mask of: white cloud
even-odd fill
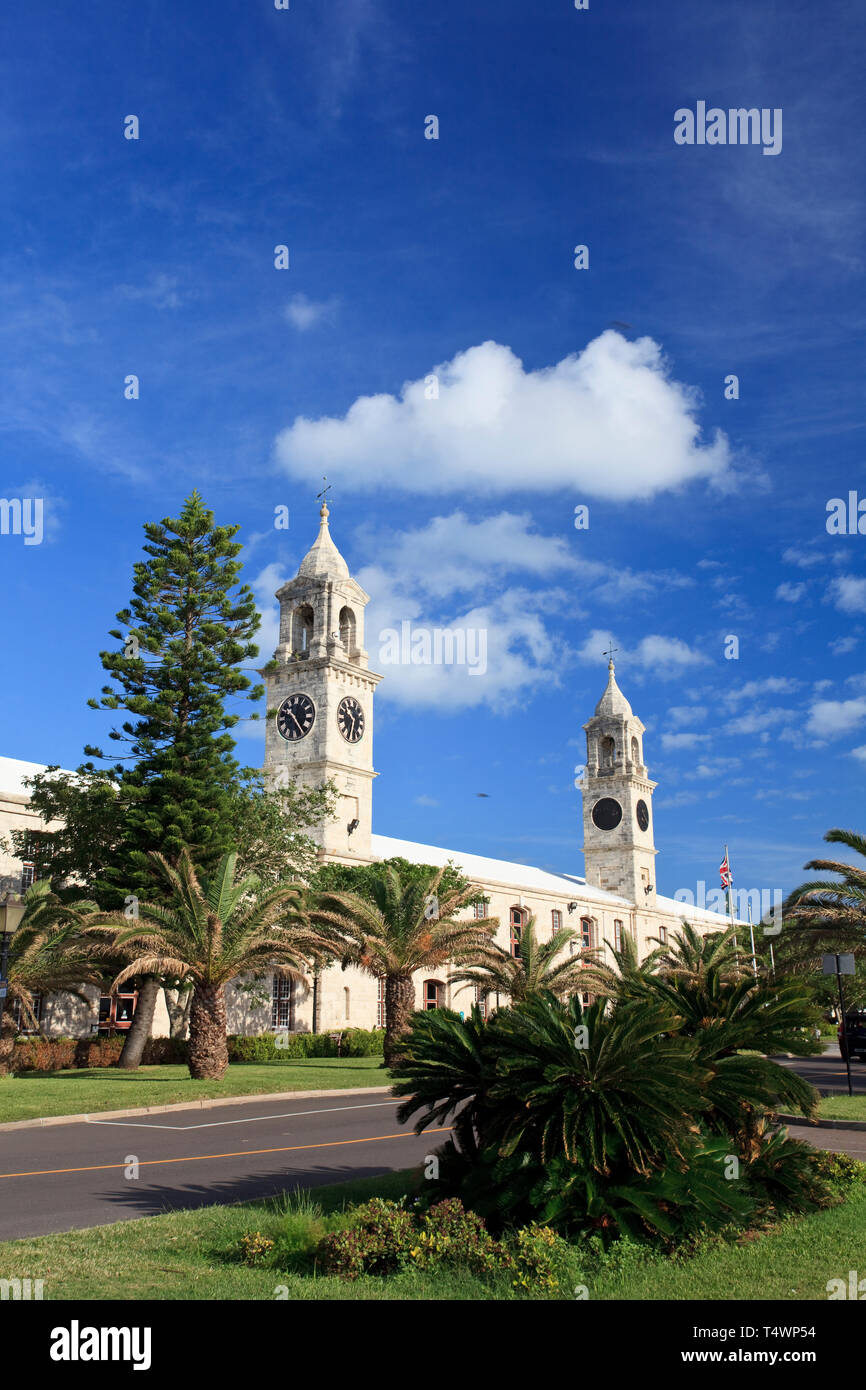
[[[850,613],[866,613],[866,578],[859,578],[849,575],[844,575],[833,580],[828,591],[828,595],[839,610]]]
[[[658,344],[646,336],[632,343],[611,329],[553,367],[527,371],[509,347],[489,341],[462,352],[433,370],[438,380],[438,398],[429,399],[424,377],[404,384],[399,398],[386,394],[358,398],[343,418],[298,419],[276,438],[275,455],[291,477],[316,482],[324,472],[344,489],[393,487],[426,494],[469,489],[493,495],[518,490],[551,491],[567,487],[572,495],[618,499],[649,498],[699,478],[730,486],[732,477],[729,442],[719,430],[708,443],[701,440],[696,390],[673,380]]]
[[[795,679],[787,677],[768,677],[763,679],[750,681],[739,687],[727,691],[724,696],[725,700],[731,704],[737,704],[740,700],[766,696],[771,693],[778,694],[787,694],[794,693],[802,683]]]
[[[131,301],[138,301],[146,303],[157,309],[177,309],[189,296],[179,291],[177,278],[163,273],[153,273],[146,284],[137,286],[126,284],[118,285],[118,292],[122,297]]]
[[[809,568],[822,563],[826,557],[820,552],[789,547],[784,552],[782,557],[783,561],[801,568]]]
[[[687,667],[709,663],[709,658],[690,648],[680,639],[654,634],[643,638],[635,648],[629,650],[614,642],[616,649],[615,658],[617,665],[650,672],[659,679],[675,678]],[[603,653],[610,639],[610,633],[604,629],[594,629],[577,652],[580,661],[595,664],[603,660]]]
[[[759,733],[768,736],[771,730],[796,717],[797,711],[780,707],[764,708],[757,705],[751,712],[738,716],[727,723],[725,727],[726,732],[744,734]]]
[[[866,745],[862,745],[851,750],[853,756],[861,761],[866,762]]]
[[[849,733],[866,719],[866,696],[844,701],[818,701],[812,705],[807,726],[809,732],[820,738],[836,737]]]
[[[284,312],[285,319],[301,332],[304,332],[332,316],[336,306],[336,300],[318,301],[311,300],[304,293],[296,293],[286,306]]]
[[[798,603],[806,591],[806,587],[805,583],[797,583],[783,582],[777,588],[774,595],[779,599],[792,603]]]
[[[709,741],[709,736],[705,734],[700,734],[693,732],[682,732],[674,734],[666,733],[662,734],[661,741],[663,749],[667,751],[693,748]]]
[[[707,719],[708,709],[704,706],[694,705],[692,706],[673,706],[667,709],[667,717],[669,722],[678,726],[686,725]]]
[[[835,655],[843,655],[848,653],[855,649],[858,644],[859,639],[855,636],[848,636],[836,639],[828,644],[831,652]]]

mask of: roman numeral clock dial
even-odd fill
[[[282,737],[288,741],[297,741],[303,738],[311,731],[315,718],[315,707],[310,697],[302,693],[295,693],[284,700],[277,711],[276,722],[278,731]]]
[[[338,704],[337,717],[338,727],[344,739],[350,743],[358,743],[364,734],[364,714],[360,703],[353,697],[346,696]]]

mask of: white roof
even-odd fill
[[[443,866],[452,859],[472,882],[500,883],[528,890],[562,895],[614,906],[632,906],[627,899],[601,889],[587,885],[583,876],[547,871],[534,866],[495,859],[374,834],[370,837],[372,853],[376,858],[385,859],[400,856],[411,862]]]
[[[4,793],[20,796],[30,796],[31,789],[23,785],[23,778],[31,778],[40,772],[44,772],[47,765],[0,756],[0,794]]]
[[[499,883],[529,891],[557,894],[604,906],[632,908],[636,905],[626,898],[587,884],[584,876],[548,871],[534,866],[495,859],[374,834],[371,838],[371,849],[375,859],[386,859],[399,856],[411,862],[443,866],[450,860],[457,864],[472,882]],[[725,915],[657,894],[652,910],[695,923],[704,923],[720,929],[728,925],[729,920]]]

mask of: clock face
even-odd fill
[[[297,741],[305,737],[312,727],[315,719],[315,707],[310,697],[302,693],[295,693],[284,700],[277,711],[276,722],[278,731],[282,737],[288,741]]]
[[[358,743],[363,736],[365,724],[363,710],[359,702],[354,697],[346,696],[340,701],[337,711],[337,719],[339,730],[346,741],[350,743]]]
[[[592,819],[597,828],[604,830],[612,830],[618,826],[622,818],[622,806],[613,798],[607,797],[600,800],[595,804],[592,810]]]
[[[649,812],[646,804],[642,799],[637,802],[636,811],[636,817],[638,825],[641,831],[647,831],[649,823]]]

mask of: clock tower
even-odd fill
[[[642,739],[645,729],[616,683],[614,662],[611,654],[607,687],[596,707],[594,716],[584,725],[587,741],[586,769],[581,785],[583,800],[585,874],[587,883],[627,897],[640,909],[655,904],[654,841],[652,815],[652,793],[657,783],[650,780],[644,763]]]
[[[264,771],[267,778],[318,786],[331,779],[340,793],[335,818],[310,832],[326,856],[349,862],[369,860],[371,852],[372,782],[375,775],[372,762],[373,696],[381,676],[370,671],[364,644],[364,611],[370,597],[350,575],[348,567],[329,534],[327,505],[322,502],[319,535],[301,564],[296,577],[276,591],[280,606],[279,643],[273,657],[278,669],[265,673],[268,709]]]

